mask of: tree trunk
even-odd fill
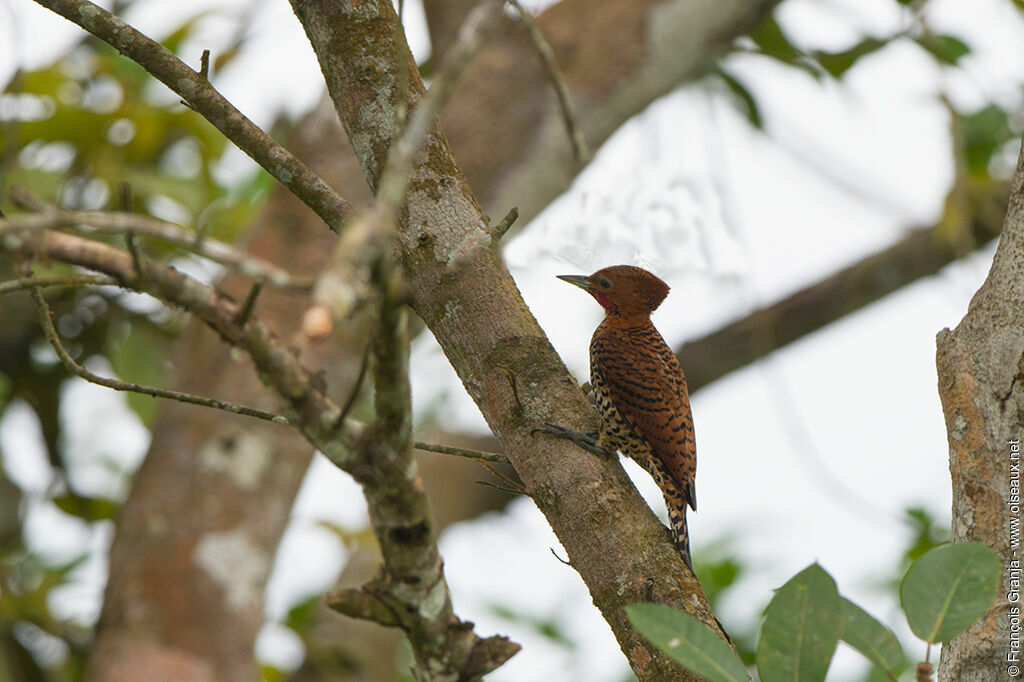
[[[1003,561],[1003,585],[990,611],[965,633],[943,646],[939,679],[980,682],[1018,677],[1022,666],[1019,538],[1021,505],[1020,447],[1024,437],[1024,156],[1022,152],[1012,182],[1008,208],[1000,240],[989,275],[972,300],[966,315],[954,331],[942,330],[937,337],[938,385],[947,428],[953,497],[952,526],[954,542],[982,540],[994,548]]]

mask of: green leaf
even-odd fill
[[[115,344],[108,339],[107,357],[116,375],[124,380],[147,386],[163,387],[166,382],[167,360],[169,356],[171,339],[167,331],[143,319],[134,319],[129,326],[130,332],[123,340]],[[150,425],[160,402],[149,395],[129,391],[126,395],[127,404],[137,415],[144,424]]]
[[[965,161],[972,175],[976,177],[988,177],[988,167],[993,155],[1000,146],[1013,136],[1007,111],[995,104],[990,104],[973,113],[959,118],[958,122],[961,127],[964,146]]]
[[[721,637],[702,623],[685,613],[664,605],[644,603],[638,603],[624,607],[633,626],[645,637],[676,661],[689,670],[704,677],[711,682],[747,682],[749,677],[743,664],[737,655]]]
[[[892,679],[896,679],[905,662],[905,658],[899,642],[891,630],[882,624],[856,604],[843,597],[844,624],[842,638],[849,645],[860,652],[876,666],[888,674]]]
[[[119,508],[118,503],[107,499],[82,496],[73,493],[70,493],[53,498],[54,504],[67,514],[92,522],[113,519],[116,515]]]
[[[183,43],[195,33],[197,24],[208,16],[213,13],[210,11],[204,11],[187,19],[162,40],[165,47],[172,52],[178,53]],[[198,70],[198,65],[199,59],[196,55],[195,62],[192,66]]]
[[[914,535],[912,542],[904,555],[907,567],[933,548],[949,542],[950,536],[948,524],[938,523],[928,510],[921,507],[912,507],[904,510],[905,520],[911,525]]]
[[[748,35],[765,54],[785,63],[792,63],[798,60],[802,55],[801,51],[792,43],[774,17],[770,16]]]
[[[751,92],[747,89],[745,85],[725,69],[719,68],[718,73],[729,90],[734,96],[741,111],[752,125],[758,129],[763,129],[763,118],[758,104]]]
[[[757,649],[757,669],[762,682],[774,682],[778,680],[797,682],[816,682],[824,679],[842,632],[843,622],[843,603],[833,579],[825,570],[815,563],[800,572],[779,589],[768,606]]]
[[[927,51],[940,63],[956,66],[962,58],[971,52],[970,47],[958,37],[952,35],[944,34],[942,35],[927,35],[916,39],[917,43]]]
[[[980,542],[947,544],[929,551],[908,570],[901,586],[901,602],[911,628],[915,634],[929,643],[946,642],[967,629],[988,610],[996,594],[1002,570],[999,558],[989,546]]]
[[[834,78],[840,78],[862,58],[888,45],[888,41],[871,38],[865,38],[849,49],[838,52],[831,52],[815,51],[813,55],[817,62]]]

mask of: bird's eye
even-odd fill
[[[603,276],[598,279],[598,284],[605,289],[609,289],[613,286],[611,280]]]

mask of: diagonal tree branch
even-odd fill
[[[705,336],[682,344],[676,351],[687,372],[688,383],[694,391],[890,294],[914,281],[933,274],[963,255],[954,245],[939,235],[936,227],[914,229],[898,242],[851,265],[767,307],[759,309]],[[999,223],[981,216],[971,223],[973,243],[984,244],[999,235]]]
[[[281,287],[302,290],[312,287],[312,279],[293,276],[276,265],[241,251],[230,245],[195,233],[175,224],[138,214],[113,212],[73,211],[48,209],[34,215],[22,215],[0,218],[0,230],[8,232],[51,229],[88,234],[109,234],[142,236],[174,244],[205,258],[229,267],[257,281]]]
[[[193,70],[167,49],[122,20],[87,0],[36,0],[39,4],[71,21],[110,45],[134,61],[176,93],[192,108],[209,121],[240,149],[247,154],[318,214],[331,229],[338,233],[351,206],[318,175],[247,118],[217,91],[203,73]]]
[[[715,619],[698,584],[679,559],[666,531],[640,497],[617,461],[591,456],[561,442],[532,437],[531,429],[548,420],[577,427],[596,425],[596,416],[523,302],[509,274],[492,249],[486,222],[441,132],[435,127],[415,161],[414,178],[399,216],[398,252],[414,307],[432,331],[494,432],[499,435],[528,492],[550,523],[641,680],[692,679],[632,629],[622,609],[628,603],[651,600],[679,606],[715,628]],[[376,187],[397,132],[390,112],[400,101],[399,60],[409,60],[408,49],[394,29],[397,18],[388,0],[362,3],[357,8],[324,0],[306,0],[292,4],[316,52],[333,100],[371,187]],[[410,69],[409,103],[416,105],[424,89],[415,69]]]

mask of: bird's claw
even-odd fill
[[[543,428],[535,428],[531,430],[531,435],[538,433],[542,433],[548,435],[569,440],[587,451],[600,456],[609,457],[614,455],[600,445],[597,432],[582,432],[551,423],[545,422]]]

